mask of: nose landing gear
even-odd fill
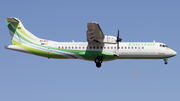
[[[100,56],[97,56],[94,61],[96,64],[97,68],[100,68],[101,67],[102,59],[104,57]]]
[[[167,65],[168,64],[167,59],[166,57],[164,60],[164,64]]]

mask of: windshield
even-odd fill
[[[160,47],[168,47],[168,46],[164,44],[160,44]]]

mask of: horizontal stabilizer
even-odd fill
[[[19,20],[18,19],[14,17],[9,17],[11,18],[7,18],[5,19],[9,22],[19,23]]]

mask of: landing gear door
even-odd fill
[[[119,49],[117,50],[118,49],[114,49],[113,52],[114,55],[119,56]]]

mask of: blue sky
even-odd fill
[[[6,25],[5,18],[8,17],[15,17],[19,18],[27,29],[38,37],[58,41],[68,42],[73,40],[76,42],[86,42],[86,37],[87,23],[95,21],[99,23],[105,35],[117,36],[117,30],[120,29],[120,35],[124,42],[152,42],[153,40],[165,43],[179,54],[180,49],[179,45],[180,41],[180,12],[180,0],[96,0],[52,0],[48,1],[40,0],[0,0],[0,15],[1,37],[0,48],[1,52],[0,65],[0,101],[93,101],[172,101],[180,101],[180,74],[179,55],[169,59],[168,61],[168,65],[164,65],[164,60],[116,60],[107,62],[103,62],[101,69],[97,69],[94,62],[79,60],[65,60],[49,59],[32,55],[22,53],[5,49],[4,46],[11,44],[10,36]]]

